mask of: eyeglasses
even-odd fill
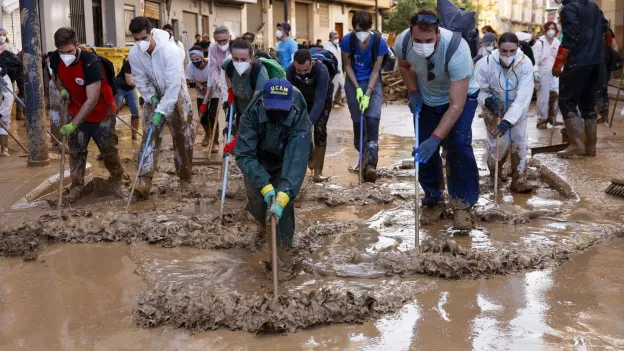
[[[229,39],[222,39],[224,40],[219,40],[216,42],[220,45],[224,45],[228,43],[229,41]]]
[[[432,81],[433,80],[436,78],[435,74],[432,72],[435,67],[435,62],[433,61],[427,61],[427,66],[428,72],[427,77],[428,81]]]
[[[411,18],[411,25],[414,26],[420,23],[421,22],[425,22],[431,24],[438,24],[439,22],[438,18],[436,16],[429,14],[420,14],[416,16]]]

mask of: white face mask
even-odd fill
[[[250,63],[248,62],[233,62],[234,67],[239,75],[241,76],[249,69],[250,65]]]
[[[149,40],[142,40],[136,43],[136,44],[141,52],[146,53],[149,48],[151,43],[150,42]]]
[[[511,65],[514,59],[514,57],[512,57],[500,56],[500,61],[503,65],[508,67],[509,66]]]
[[[546,34],[549,38],[553,38],[556,34],[556,31],[552,29],[548,30]]]
[[[227,51],[229,47],[229,43],[228,43],[224,45],[218,45],[219,49],[223,52]]]
[[[61,59],[67,67],[68,67],[77,60],[75,54],[60,54],[60,57]]]
[[[368,31],[364,31],[362,32],[356,32],[356,36],[361,43],[365,42],[368,38],[369,38],[370,34]]]
[[[425,44],[417,43],[413,43],[413,51],[418,55],[422,57],[426,58],[432,55],[435,50],[435,42],[433,43],[423,43]]]
[[[53,71],[51,67],[50,63],[48,63],[48,69],[51,77],[53,75]]]
[[[6,36],[0,36],[0,43],[4,43],[6,40]]]
[[[338,45],[339,45],[340,40],[338,39],[334,39],[332,42],[333,44],[337,46]]]
[[[486,46],[485,48],[486,52],[491,53],[494,49],[494,47],[492,46]]]
[[[278,38],[282,38],[283,36],[283,32],[281,30],[277,30],[276,33],[276,37]]]

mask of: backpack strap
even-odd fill
[[[402,45],[402,58],[403,60],[407,60],[407,58],[408,48],[411,40],[411,36],[409,32],[405,32],[405,34]]]
[[[356,52],[356,42],[357,38],[356,37],[355,32],[351,32],[353,33],[350,33],[349,42],[349,57],[351,61],[351,65],[354,66],[355,64],[354,60]]]
[[[379,50],[382,37],[381,38],[381,33],[377,31],[373,31],[373,40],[371,50],[371,55],[372,59],[371,61],[371,65],[374,66],[375,62],[376,62]]]
[[[226,76],[231,80],[232,78],[234,69],[233,62],[231,59],[226,67]]]
[[[263,58],[259,58],[257,61],[256,59],[252,65],[252,68],[250,72],[250,84],[252,88],[252,90],[256,91],[256,85],[258,76],[263,66],[262,59]]]
[[[445,70],[448,74],[448,69],[449,63],[452,58],[452,57],[457,50],[461,42],[462,38],[462,37],[461,33],[457,32],[453,32],[452,34],[453,34],[450,42],[446,52],[445,61]]]

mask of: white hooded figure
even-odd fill
[[[531,186],[526,182],[527,131],[527,115],[534,88],[532,61],[518,48],[517,37],[512,33],[505,33],[500,37],[498,48],[480,62],[476,70],[476,74],[480,89],[478,100],[484,111],[484,117],[488,132],[488,166],[493,177],[495,170],[495,160],[497,156],[497,138],[498,146],[499,175],[508,154],[511,154],[512,181],[511,190],[517,192],[526,192],[532,190]]]
[[[545,26],[545,35],[540,36],[536,41],[532,48],[535,60],[534,75],[535,84],[537,89],[537,101],[538,119],[537,128],[542,129],[546,129],[548,123],[554,124],[557,111],[558,96],[559,90],[559,78],[552,76],[552,68],[555,61],[560,44],[560,40],[556,38],[558,33],[556,24],[552,22],[548,22]]]

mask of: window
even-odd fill
[[[76,32],[79,43],[86,43],[85,19],[84,12],[84,4],[82,0],[69,0],[69,8],[70,25]]]
[[[124,5],[124,16],[125,34],[125,38],[126,44],[134,44],[134,39],[130,31],[129,30],[129,26],[131,21],[135,16],[135,6],[131,5]]]

